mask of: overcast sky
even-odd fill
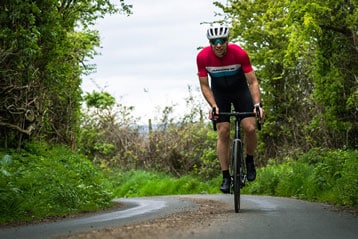
[[[208,45],[205,33],[207,26],[200,23],[215,21],[215,12],[220,12],[219,8],[215,7],[210,0],[127,0],[126,3],[133,5],[133,14],[127,17],[123,15],[108,16],[100,20],[95,27],[100,32],[102,49],[99,49],[100,55],[90,62],[97,64],[97,72],[85,78],[81,88],[86,92],[99,91],[103,90],[116,97],[118,103],[135,107],[134,115],[141,118],[143,122],[147,122],[148,118],[154,119],[154,115],[158,112],[157,108],[176,104],[176,115],[182,114],[185,104],[184,98],[188,96],[188,85],[195,87],[199,86],[197,75],[196,63],[197,47]]]

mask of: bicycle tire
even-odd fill
[[[232,150],[232,164],[233,170],[232,168],[233,174],[233,184],[234,204],[235,212],[238,213],[240,209],[240,199],[241,179],[242,177],[240,168],[241,164],[241,143],[238,139],[233,141]]]

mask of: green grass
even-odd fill
[[[83,211],[95,210],[111,205],[112,194],[109,190],[110,184],[99,170],[96,169],[84,156],[74,153],[65,147],[58,146],[52,147],[45,145],[35,144],[37,145],[27,145],[26,150],[21,153],[11,152],[6,152],[0,153],[0,223],[15,221],[27,221],[57,215],[63,215]]]
[[[143,171],[133,171],[123,172],[119,170],[116,172],[112,172],[111,181],[114,182],[113,189],[115,197],[134,197],[149,196],[170,195],[187,194],[210,193],[218,193],[218,182],[219,178],[204,182],[198,178],[191,176],[186,176],[178,178],[174,178],[162,173]]]
[[[259,194],[289,197],[295,197],[301,199],[331,203],[337,205],[354,207],[358,207],[358,151],[329,150],[315,149],[296,160],[289,160],[283,164],[275,165],[271,165],[257,170],[257,179],[244,189],[244,193],[255,194]]]

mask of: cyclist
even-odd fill
[[[207,30],[207,36],[210,46],[205,47],[198,53],[196,61],[197,61],[198,74],[201,90],[204,97],[211,107],[216,109],[216,113],[223,112],[230,112],[232,104],[237,112],[247,112],[256,111],[256,106],[259,106],[261,118],[263,121],[264,113],[260,103],[260,91],[259,84],[248,55],[240,46],[228,42],[229,38],[229,26],[218,24],[213,24]],[[221,116],[216,119],[218,132],[217,148],[217,152],[223,176],[223,180],[220,189],[224,193],[230,193],[231,178],[229,172],[230,142],[230,118]],[[244,140],[246,148],[246,153],[247,179],[252,182],[256,177],[256,171],[253,156],[257,146],[256,121],[255,117],[249,117],[241,121],[244,133]],[[210,84],[207,76],[210,76]],[[211,110],[209,118],[211,119]]]

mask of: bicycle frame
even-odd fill
[[[214,129],[216,132],[216,124],[215,119],[214,121],[215,116],[224,116],[235,117],[235,131],[234,138],[232,142],[231,152],[232,152],[231,158],[231,162],[230,167],[232,176],[232,185],[234,196],[234,200],[235,212],[238,213],[240,209],[240,189],[245,186],[246,176],[246,168],[245,161],[243,157],[243,146],[240,133],[240,124],[242,119],[249,117],[258,117],[258,129],[261,130],[260,111],[258,106],[256,109],[256,113],[252,112],[225,112],[217,114],[214,107],[212,115]]]

